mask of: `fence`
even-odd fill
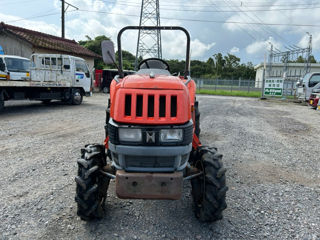
[[[252,92],[261,93],[263,84],[262,81],[249,80],[239,79],[210,79],[196,78],[194,79],[197,85],[197,89],[200,90],[202,89],[216,91],[227,91],[234,92],[238,91],[243,92]],[[296,94],[296,84],[297,80],[293,79],[285,79],[284,82],[283,92],[283,96],[295,96]]]
[[[197,89],[199,90],[204,89],[218,91],[218,90],[231,91],[245,91],[250,92],[254,91],[258,92],[259,90],[261,93],[261,88],[255,87],[255,80],[245,80],[239,79],[235,80],[225,79],[208,79],[196,78],[195,80],[197,85]]]

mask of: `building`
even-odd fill
[[[294,82],[296,82],[302,77],[305,75],[305,64],[303,63],[288,63],[287,66],[287,70],[285,75],[284,73],[284,67],[285,67],[284,63],[273,63],[271,67],[270,68],[267,64],[266,69],[266,77],[274,78],[279,77],[283,77],[285,76],[286,80]],[[257,65],[253,68],[256,70],[255,87],[261,88],[262,87],[263,75],[264,64],[262,63]],[[320,72],[320,63],[312,63],[310,68],[310,72]]]
[[[2,22],[0,24],[0,44],[3,48],[5,54],[10,55],[16,55],[28,58],[35,53],[44,54],[42,53],[53,54],[64,54],[76,56],[80,57],[86,60],[89,66],[90,71],[94,66],[94,58],[101,58],[101,56],[79,45],[75,40],[71,40],[35,31],[27,29],[6,24]]]

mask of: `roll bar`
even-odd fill
[[[186,80],[189,75],[190,75],[190,37],[189,33],[185,28],[177,26],[128,26],[123,28],[122,28],[118,34],[117,40],[118,48],[119,73],[121,79],[124,77],[123,68],[122,50],[121,45],[121,37],[124,31],[129,30],[178,30],[183,31],[186,35],[187,39],[186,56],[186,62],[184,76]]]

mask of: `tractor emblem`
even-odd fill
[[[155,132],[146,132],[146,142],[149,143],[155,143]]]

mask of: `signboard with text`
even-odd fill
[[[265,81],[264,95],[269,96],[282,96],[283,94],[283,87],[284,79],[282,78],[267,78]]]

